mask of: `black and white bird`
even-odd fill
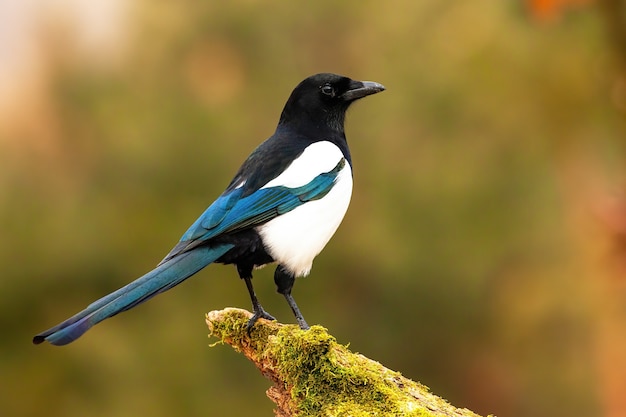
[[[274,279],[278,292],[285,297],[301,329],[309,328],[291,294],[295,278],[308,275],[313,261],[334,234],[346,213],[351,197],[353,181],[350,154],[344,130],[344,122],[347,109],[354,101],[385,89],[381,84],[365,81],[356,81],[346,77],[328,73],[309,76],[294,89],[286,103],[274,134],[255,149],[242,165],[224,192],[192,225],[156,268],[131,283],[91,304],[84,310],[56,326],[35,336],[32,343],[38,344],[47,341],[54,345],[65,345],[75,340],[97,323],[135,306],[177,285],[211,263],[235,264],[240,277],[245,281],[255,313],[248,323],[249,331],[259,318],[274,320],[259,303],[252,286],[252,270],[267,264],[277,263]]]

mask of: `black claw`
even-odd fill
[[[302,330],[308,330],[311,328],[310,327],[307,323],[297,307],[294,311],[294,314],[297,322],[299,326]]]
[[[259,308],[254,310],[255,311],[253,315],[249,320],[246,326],[248,335],[249,335],[257,320],[261,318],[266,319],[271,321],[275,321],[276,320],[273,316],[266,312],[263,308],[259,306]]]
[[[296,318],[299,325],[302,330],[309,330],[310,328],[310,327],[303,318],[301,321],[300,319]]]

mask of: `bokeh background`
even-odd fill
[[[167,294],[101,324],[71,346],[31,346],[31,337],[151,269],[225,186],[248,153],[272,133],[287,95],[302,78],[327,70],[385,84],[387,91],[356,104],[347,118],[347,133],[354,160],[355,188],[351,208],[337,234],[316,261],[311,277],[297,281],[294,294],[309,322],[323,324],[342,343],[422,383],[457,406],[501,416],[626,416],[626,4],[620,0],[445,1],[425,0],[289,2],[285,1],[1,0],[0,5],[0,416],[139,416],[272,415],[272,404],[263,394],[269,384],[252,365],[223,345],[210,348],[203,313],[230,306],[250,308],[247,293],[232,267],[212,266]],[[285,301],[275,293],[270,268],[257,272],[255,282],[262,304],[283,322],[294,322]]]

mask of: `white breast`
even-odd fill
[[[272,220],[256,229],[269,253],[276,261],[297,276],[306,276],[310,271],[313,260],[321,251],[335,232],[342,220],[349,205],[352,189],[352,174],[350,165],[346,162],[344,168],[339,172],[333,188],[321,199],[308,202],[287,213]],[[281,185],[292,188],[304,185],[320,174],[332,170],[344,156],[336,145],[325,141],[312,144],[279,176],[266,184],[263,188]]]

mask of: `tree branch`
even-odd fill
[[[228,308],[220,311],[213,311],[207,314],[206,320],[212,336],[229,345],[246,356],[274,385],[267,390],[267,395],[277,406],[275,413],[278,417],[295,416],[421,416],[454,417],[480,417],[466,409],[458,409],[428,391],[427,387],[404,377],[398,372],[387,369],[377,362],[352,352],[340,344],[322,326],[314,326],[306,332],[295,325],[287,325],[260,319],[248,335],[246,325],[252,313],[240,309]]]

